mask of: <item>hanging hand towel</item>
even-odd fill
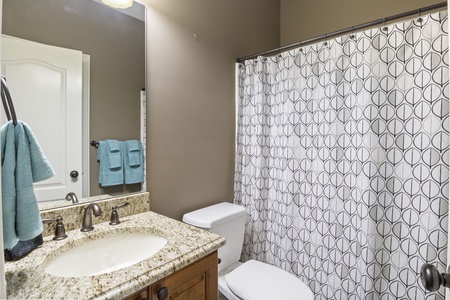
[[[124,160],[125,182],[126,184],[130,184],[139,183],[144,181],[144,171],[143,160],[142,143],[137,140],[129,140],[124,142]]]
[[[42,181],[50,178],[55,176],[55,172],[53,168],[45,156],[36,138],[31,129],[25,122],[21,122],[23,126],[26,136],[25,138],[29,141],[30,153],[31,164],[33,181],[34,183]]]
[[[5,257],[9,260],[14,260],[23,256],[43,243],[42,236],[43,227],[33,187],[33,182],[44,180],[54,176],[54,171],[46,158],[43,154],[41,148],[28,125],[23,122],[19,121],[15,127],[10,121],[1,129],[2,151],[2,198],[2,203],[4,228],[3,232],[4,236]]]
[[[104,141],[100,141],[98,146],[97,159],[100,164],[99,178],[99,182],[102,187],[105,187],[123,184],[124,183],[124,179],[122,163],[123,162],[122,151],[122,142],[115,140],[106,140]]]
[[[16,179],[15,175],[16,163],[15,134],[15,129],[13,123],[9,122],[2,127],[1,132],[2,160],[2,168],[1,172],[2,184],[2,205],[3,235],[4,249],[12,249],[18,242],[18,236],[15,229],[16,211]]]

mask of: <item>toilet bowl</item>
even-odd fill
[[[226,244],[218,250],[219,262],[219,291],[229,300],[263,300],[286,299],[313,300],[313,293],[302,281],[295,276],[281,269],[263,262],[252,260],[242,263],[239,261],[243,244],[246,214],[245,209],[238,205],[224,202],[188,213],[183,216],[183,222],[209,231],[224,237],[226,240]]]

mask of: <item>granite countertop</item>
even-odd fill
[[[67,232],[68,238],[60,241],[53,241],[51,236],[44,238],[43,246],[33,251],[26,257],[16,262],[5,262],[8,299],[121,299],[134,293],[213,252],[226,243],[225,239],[219,236],[152,212],[146,212],[121,218],[122,223],[112,227],[107,222],[95,225],[93,231],[85,233],[78,229]],[[169,241],[160,251],[153,256],[129,267],[105,274],[74,278],[53,276],[44,272],[44,266],[51,259],[75,246],[83,244],[90,240],[128,232],[151,232],[165,237]]]

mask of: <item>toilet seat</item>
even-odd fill
[[[229,273],[224,276],[226,282],[231,291],[242,299],[249,300],[262,300],[285,299],[290,299],[313,300],[313,293],[306,285],[295,276],[283,270],[265,263],[254,260],[251,260],[244,263]]]

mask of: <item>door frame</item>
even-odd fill
[[[90,140],[89,142],[90,134],[90,55],[84,54],[82,56],[82,170],[83,174],[82,179],[82,193],[81,198],[85,198],[89,197],[90,193]]]

